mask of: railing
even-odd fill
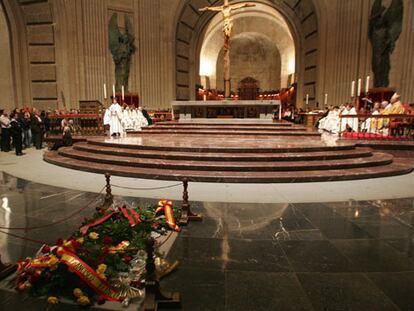
[[[339,117],[340,119],[339,134],[342,138],[359,139],[378,139],[401,140],[414,140],[414,115],[398,114],[379,115],[365,114],[356,114],[354,115],[343,115]],[[348,125],[350,130],[345,129],[345,125]]]
[[[61,125],[63,119],[69,120],[73,120],[74,135],[82,135],[86,136],[91,135],[100,135],[104,134],[103,117],[99,114],[66,114],[62,115],[50,115],[50,135],[58,135],[62,134],[62,130]]]

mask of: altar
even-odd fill
[[[231,119],[255,119],[272,120],[275,114],[280,121],[281,117],[281,104],[280,100],[222,100],[220,101],[173,101],[171,104],[175,118],[179,117],[179,120],[204,119],[212,119],[216,118]]]

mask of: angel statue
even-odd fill
[[[135,38],[133,34],[133,29],[130,21],[127,14],[125,14],[125,29],[122,33],[118,24],[118,18],[117,13],[114,13],[111,18],[109,24],[109,45],[115,65],[115,74],[116,86],[115,84],[116,91],[120,91],[123,85],[126,93],[128,90],[128,85],[129,75],[130,69],[131,57],[135,50],[134,42]]]
[[[383,0],[375,0],[371,12],[369,23],[369,31],[368,35],[372,46],[372,69],[374,73],[374,87],[385,87],[389,86],[390,57],[394,50],[396,42],[400,35],[402,30],[403,10],[403,0],[393,0],[388,8],[388,10],[383,4]]]

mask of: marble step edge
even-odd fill
[[[106,155],[100,157],[92,153],[75,150],[70,148],[61,148],[58,153],[62,156],[79,160],[105,164],[126,166],[130,167],[157,168],[177,170],[187,170],[243,171],[252,171],[256,172],[263,171],[299,171],[320,170],[343,169],[348,169],[360,167],[370,167],[391,164],[394,156],[377,152],[373,156],[359,159],[328,160],[322,161],[314,161],[310,162],[306,161],[276,162],[235,162],[189,161],[158,159],[157,160],[151,159],[131,157],[122,157]]]
[[[179,171],[156,169],[147,169],[126,167],[113,165],[111,166],[93,163],[62,157],[54,152],[49,152],[44,154],[44,160],[49,163],[63,167],[83,171],[101,174],[109,173],[116,176],[136,178],[179,181],[186,177],[192,182],[209,182],[232,183],[289,183],[310,182],[339,181],[365,179],[387,177],[407,174],[413,171],[411,166],[393,163],[389,165],[370,168],[359,168],[347,170],[314,171],[278,172],[260,172],[256,173],[234,172],[223,172],[219,173],[212,171]]]
[[[210,126],[208,125],[215,126],[230,126],[228,127],[235,126],[244,126],[248,127],[251,126],[256,127],[254,126],[267,127],[274,127],[276,126],[281,127],[285,127],[304,126],[302,125],[298,125],[288,122],[266,122],[260,123],[256,122],[220,122],[220,121],[216,119],[218,121],[212,122],[184,122],[186,121],[180,122],[170,121],[162,122],[158,122],[154,125],[168,125],[191,126]]]
[[[185,160],[191,160],[222,161],[247,161],[251,162],[270,161],[284,161],[301,160],[305,161],[326,160],[348,159],[369,157],[372,156],[372,151],[368,148],[362,148],[346,150],[342,150],[338,153],[336,150],[319,152],[311,152],[307,153],[303,152],[291,153],[218,153],[183,152],[169,151],[161,153],[158,151],[122,148],[115,148],[113,147],[93,145],[84,143],[77,143],[72,147],[76,150],[99,154],[136,157],[158,159]]]
[[[141,131],[164,130],[178,130],[182,131],[195,130],[225,130],[230,132],[235,131],[280,131],[284,132],[291,131],[307,131],[307,127],[273,127],[269,128],[253,127],[224,127],[210,126],[188,127],[175,126],[159,125],[154,125],[156,126],[143,127]]]
[[[304,136],[308,137],[311,136],[316,136],[320,137],[321,133],[310,131],[311,132],[303,131],[237,131],[231,132],[215,131],[211,131],[199,130],[201,131],[193,130],[184,131],[170,130],[161,130],[156,129],[148,131],[145,130],[137,132],[130,132],[133,133],[138,133],[142,135],[163,134],[197,134],[220,135],[241,135],[248,136],[252,135],[257,136],[257,135],[268,136]]]
[[[339,150],[346,150],[355,149],[355,144],[351,144],[336,146],[310,146],[302,147],[304,146],[286,147],[280,147],[262,148],[254,146],[252,147],[202,147],[176,146],[148,145],[141,145],[133,143],[118,143],[115,138],[114,141],[88,139],[87,143],[92,145],[107,146],[118,148],[148,150],[171,151],[203,152],[216,152],[231,153],[235,152],[240,153],[274,153],[297,152],[313,152]]]

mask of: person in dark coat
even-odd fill
[[[11,148],[10,143],[10,119],[9,119],[7,114],[4,110],[0,110],[0,117],[1,135],[1,151],[5,152],[9,152]]]
[[[16,155],[19,156],[23,155],[22,150],[22,127],[18,120],[18,115],[14,112],[11,117],[10,128],[10,133],[13,140],[13,144],[15,148]]]
[[[33,108],[33,115],[31,119],[31,127],[33,138],[33,144],[35,145],[36,149],[41,149],[42,147],[44,131],[44,124],[37,110]]]

